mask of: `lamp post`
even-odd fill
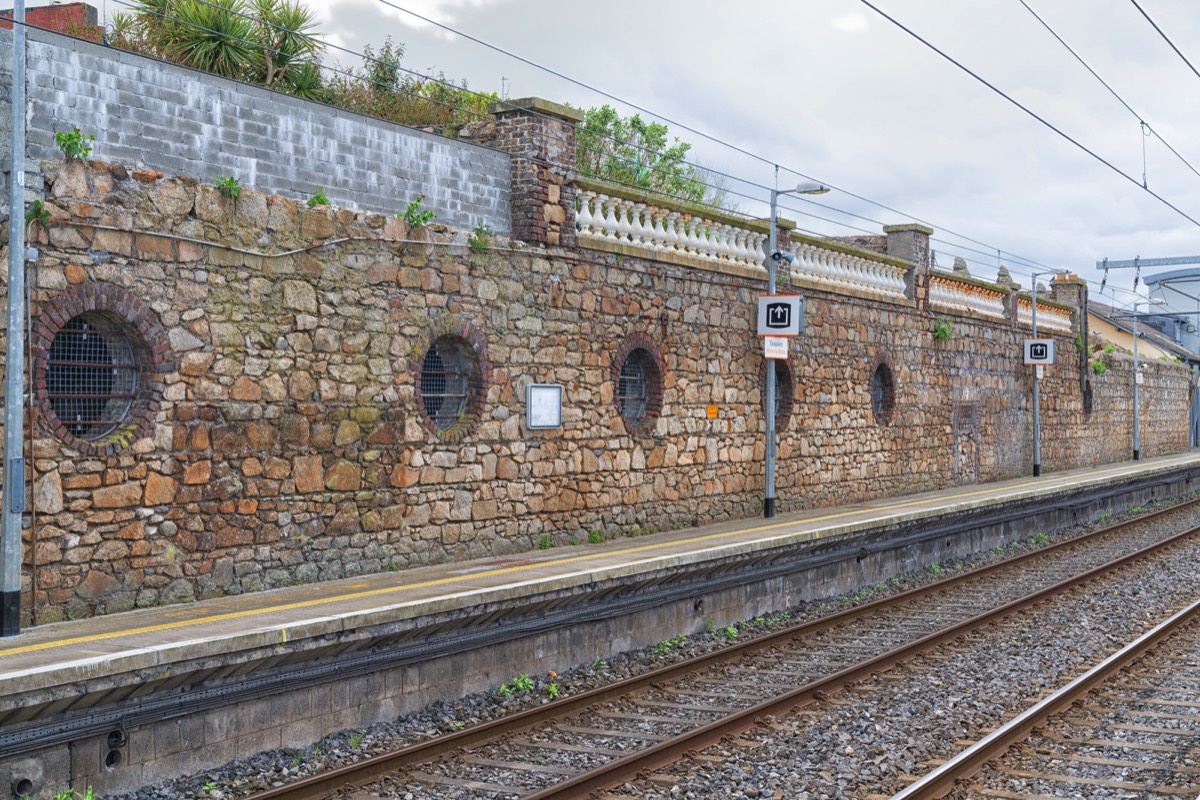
[[[1163,305],[1161,298],[1155,300],[1135,300],[1132,306],[1133,310],[1132,321],[1133,351],[1133,460],[1140,461],[1140,424],[1139,401],[1139,361],[1138,340],[1139,336],[1137,325],[1139,305]]]
[[[1041,449],[1039,399],[1039,366],[1035,366],[1033,376],[1033,420],[1034,452],[1033,477],[1041,476]],[[1031,317],[1032,338],[1037,338],[1037,278],[1043,275],[1052,274],[1056,275],[1065,274],[1064,270],[1048,270],[1031,273],[1032,296]]]
[[[776,411],[775,405],[776,385],[776,365],[772,362],[768,364],[766,387],[766,437],[764,503],[764,517],[769,519],[775,517]],[[805,194],[812,195],[828,193],[830,189],[822,184],[811,182],[798,184],[795,188],[781,191],[773,188],[771,194],[767,267],[768,275],[768,295],[774,295],[776,291],[777,268],[784,254],[777,250],[777,209],[779,196],[789,194]],[[775,167],[776,181],[779,167]]]

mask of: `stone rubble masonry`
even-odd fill
[[[560,546],[599,530],[610,536],[756,515],[761,507],[764,418],[761,342],[754,332],[755,302],[766,282],[752,276],[620,254],[563,248],[469,250],[460,232],[433,223],[415,234],[385,215],[321,208],[247,187],[235,202],[198,180],[93,161],[85,166],[43,163],[54,223],[34,235],[42,255],[31,270],[34,333],[84,287],[138,299],[169,353],[158,406],[140,438],[115,452],[85,453],[51,430],[36,405],[32,493],[38,512],[35,544],[28,530],[26,588],[34,568],[40,620],[101,613],[534,548],[544,535]],[[806,335],[793,343],[794,409],[779,433],[777,485],[781,513],[1028,474],[1031,462],[1031,373],[1021,365],[1023,329],[953,314],[954,338],[936,342],[933,315],[914,307],[806,289]],[[1060,336],[1058,362],[1042,381],[1043,463],[1048,471],[1125,460],[1131,456],[1131,364],[1112,353],[1108,373],[1088,376],[1095,406],[1085,414],[1079,351]],[[437,435],[423,416],[415,378],[432,331],[471,331],[490,361],[475,426],[457,441]],[[1143,395],[1142,451],[1149,457],[1186,449],[1189,373],[1181,366],[1149,362]],[[630,342],[646,344],[661,361],[661,413],[652,423],[630,432],[616,410],[613,362]],[[524,388],[530,381],[564,385],[563,428],[531,431],[524,428]],[[897,386],[891,423],[877,423],[871,399],[871,371],[879,362],[891,365]],[[326,236],[351,240],[313,248]]]
[[[435,212],[437,221],[468,231],[483,224],[506,236],[510,230],[510,157],[504,152],[346,112],[334,113],[325,105],[31,27],[27,32],[27,72],[29,191],[35,197],[40,182],[36,174],[37,159],[60,156],[53,133],[74,128],[95,136],[93,154],[134,167],[192,176],[210,182],[221,176],[235,176],[243,185],[305,199],[321,187],[335,204],[388,214],[401,211],[419,195],[424,195],[424,207]],[[11,127],[10,104],[12,33],[0,30],[0,133]],[[7,173],[9,136],[3,135],[0,150]],[[2,202],[8,198],[6,175]]]

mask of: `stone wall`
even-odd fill
[[[119,50],[30,28],[27,32],[28,169],[35,173],[38,159],[59,156],[53,133],[77,127],[95,137],[94,154],[138,168],[189,175],[209,182],[220,176],[235,176],[243,185],[304,199],[320,187],[337,204],[389,215],[402,210],[420,194],[439,220],[464,230],[486,225],[501,234],[510,231],[510,159],[506,153],[348,112]],[[7,88],[11,83],[12,32],[0,31],[0,135],[12,127]],[[34,173],[27,184],[35,190],[41,182]],[[5,172],[9,156],[0,150]],[[8,188],[1,193],[6,210]]]
[[[752,316],[764,282],[751,277],[586,250],[511,248],[500,238],[475,251],[453,230],[436,225],[410,232],[394,217],[318,207],[248,189],[234,203],[208,184],[107,164],[44,164],[55,221],[36,234],[42,255],[32,269],[35,378],[34,531],[28,531],[26,581],[43,621],[496,553],[586,541],[593,530],[611,537],[756,514],[761,510],[764,364]],[[1012,323],[953,317],[954,337],[941,343],[932,334],[935,317],[919,307],[807,291],[805,337],[795,341],[790,365],[794,407],[779,424],[778,504],[781,512],[1028,474],[1032,460],[1029,372],[1019,364],[1023,332]],[[147,391],[127,435],[98,443],[79,440],[47,411],[43,374],[50,342],[65,319],[88,308],[129,319],[129,336],[140,342]],[[1047,471],[1127,459],[1130,374],[1119,358],[1105,375],[1091,375],[1093,410],[1084,411],[1079,354],[1060,336],[1059,361],[1042,381],[1043,463]],[[415,385],[428,345],[447,332],[469,343],[480,360],[479,401],[464,425],[443,431],[432,425]],[[1151,363],[1143,393],[1143,454],[1151,456],[1187,448],[1188,371],[1180,366]],[[633,345],[651,350],[661,371],[661,412],[633,433],[616,410],[614,365]],[[532,381],[564,385],[563,428],[529,431],[523,421],[525,386]],[[871,397],[871,374],[882,363],[896,376],[891,416],[878,418]]]

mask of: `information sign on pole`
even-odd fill
[[[785,360],[788,358],[788,338],[781,336],[776,336],[772,335],[763,337],[764,347],[764,355],[766,359]]]
[[[1055,339],[1024,339],[1024,365],[1053,365],[1055,358]]]
[[[763,336],[777,337],[782,336],[799,336],[803,325],[803,297],[796,295],[764,295],[759,298],[758,315],[758,335]]]
[[[1135,374],[1135,381],[1138,386],[1144,385],[1144,373],[1139,369]]]

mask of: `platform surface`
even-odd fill
[[[489,603],[515,601],[525,596],[661,569],[949,513],[975,509],[1135,477],[1200,466],[1200,452],[1188,453],[980,485],[962,486],[921,494],[787,514],[771,519],[745,519],[639,537],[411,569],[172,606],[153,608],[31,628],[14,637],[0,639],[0,695],[28,691],[239,651],[264,647]]]

